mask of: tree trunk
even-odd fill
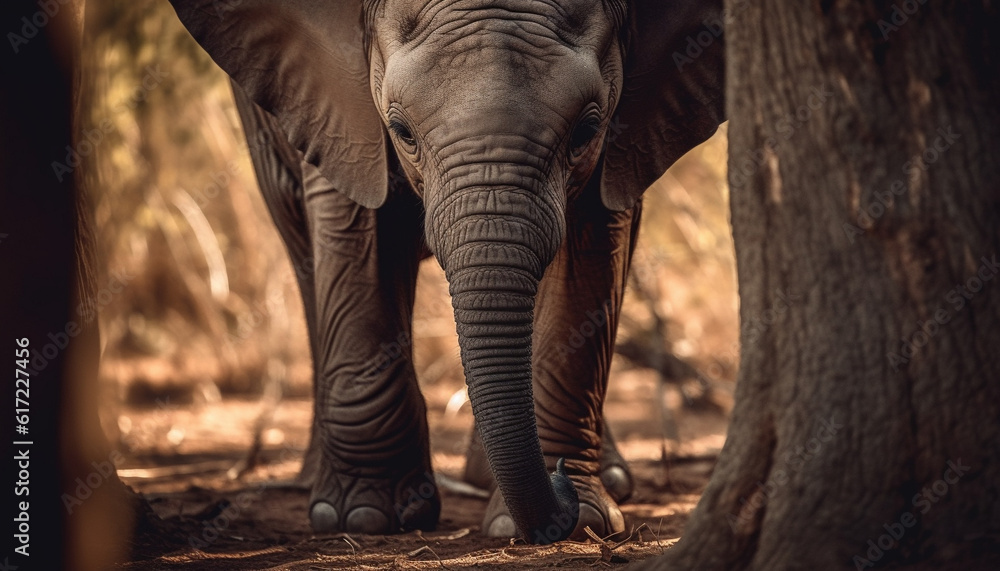
[[[8,41],[0,64],[12,79],[0,88],[0,212],[4,217],[0,231],[0,265],[5,274],[0,290],[0,324],[7,376],[3,404],[9,415],[4,422],[5,443],[0,446],[9,480],[7,548],[0,569],[104,570],[125,554],[126,531],[130,526],[126,492],[114,470],[115,455],[108,450],[97,416],[97,365],[99,343],[96,319],[84,320],[78,316],[96,297],[92,251],[81,249],[93,238],[77,173],[70,168],[56,169],[71,148],[77,153],[81,139],[74,139],[74,87],[78,88],[81,2],[60,2],[44,8],[36,1],[5,1],[0,16]]]
[[[1000,214],[1000,95],[999,6],[988,1],[729,0],[727,27],[731,208],[739,275],[742,359],[732,425],[713,477],[677,547],[649,567],[677,569],[862,569],[894,562],[905,568],[997,569],[1000,532]]]

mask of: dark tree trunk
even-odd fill
[[[993,1],[730,0],[727,28],[731,201],[741,303],[742,364],[729,436],[712,479],[677,547],[648,567],[678,569],[854,569],[896,563],[905,568],[997,568],[1000,517],[1000,239],[1000,95],[999,7]]]
[[[76,169],[66,169],[68,149],[80,149],[80,139],[74,139],[74,89],[78,87],[80,56],[78,9],[83,3],[58,2],[43,10],[38,1],[6,1],[0,13],[9,46],[3,46],[2,67],[10,79],[0,89],[0,266],[5,274],[0,286],[0,326],[7,376],[3,402],[7,411],[2,448],[11,493],[6,502],[8,548],[3,554],[2,569],[107,569],[115,560],[123,558],[133,506],[113,467],[117,456],[108,449],[97,416],[97,363],[100,345],[94,313],[95,285],[92,231]],[[62,162],[63,171],[53,167]]]

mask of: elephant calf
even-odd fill
[[[482,528],[491,535],[520,535],[538,544],[564,539],[588,525],[601,535],[624,529],[622,514],[601,482],[602,410],[619,313],[640,216],[640,196],[679,156],[711,135],[723,119],[721,2],[693,0],[171,0],[180,18],[202,46],[233,79],[260,187],[299,274],[315,364],[315,420],[309,465],[316,467],[309,514],[314,530],[382,533],[434,527],[441,504],[431,475],[425,407],[406,346],[398,358],[385,358],[383,347],[409,335],[418,261],[433,254],[443,267],[449,283],[469,395],[490,472],[497,486]]]

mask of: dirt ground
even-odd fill
[[[634,371],[616,374],[607,398],[606,413],[624,456],[631,462],[638,486],[632,498],[621,506],[626,520],[626,532],[601,543],[561,542],[551,546],[533,546],[507,539],[486,538],[479,531],[487,500],[444,489],[442,518],[436,531],[392,536],[313,535],[307,519],[308,491],[293,485],[307,441],[312,406],[309,400],[285,400],[269,406],[265,400],[223,400],[210,404],[180,406],[163,397],[151,407],[122,409],[116,414],[122,449],[129,452],[118,470],[124,481],[147,500],[159,519],[134,538],[133,561],[120,567],[128,570],[195,569],[269,570],[489,568],[493,569],[582,568],[603,562],[614,566],[658,555],[675,543],[707,482],[725,437],[726,421],[724,407],[683,407],[673,386],[660,395],[654,374]],[[455,391],[453,385],[423,387],[428,403],[434,469],[438,473],[458,480],[464,466],[464,453],[472,420],[469,404],[447,411]],[[657,401],[675,412],[681,443],[667,442],[669,462],[663,463],[663,420]],[[257,464],[234,479],[252,444],[255,424],[266,418]]]

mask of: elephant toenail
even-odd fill
[[[487,532],[487,536],[492,537],[517,537],[516,527],[511,516],[505,515],[499,515],[490,523]]]
[[[596,534],[602,537],[608,535],[607,526],[604,518],[600,512],[592,506],[581,502],[580,507],[578,523],[575,530],[583,530],[585,526],[589,526]]]
[[[630,476],[621,466],[611,466],[601,471],[601,479],[602,483],[609,494],[616,502],[623,502],[630,496],[633,490],[633,484]]]
[[[335,508],[327,502],[320,501],[313,505],[310,511],[310,520],[313,531],[317,533],[334,533],[339,531],[339,516]]]
[[[354,509],[348,514],[345,527],[347,532],[367,534],[383,534],[391,532],[388,518],[380,511],[374,508],[362,506]]]

